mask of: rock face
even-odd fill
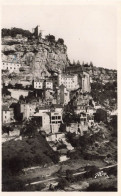
[[[47,40],[43,39],[39,40],[41,41],[33,40],[35,41],[30,41],[23,43],[19,44],[15,44],[10,47],[9,45],[3,45],[2,47],[2,51],[4,55],[4,59],[7,60],[11,57],[12,57],[18,61],[21,61],[22,65],[26,67],[28,67],[28,73],[32,73],[33,77],[38,78],[36,77],[45,76],[43,75],[49,76],[51,71],[55,71],[59,69],[64,70],[69,64],[69,60],[67,54],[67,48],[64,44],[60,44],[55,41],[56,42],[48,42]],[[11,52],[9,53],[6,56],[6,52]],[[27,74],[27,70],[26,68],[25,74]]]

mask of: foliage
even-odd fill
[[[67,114],[66,112],[63,118],[63,122],[67,125],[70,123],[79,123],[80,122],[80,118],[79,115],[78,115],[74,113],[67,112]]]
[[[64,45],[62,44],[64,44],[64,40],[61,38],[60,37],[57,41],[57,43]]]
[[[12,127],[4,125],[2,127],[2,134],[7,133],[9,136],[9,132],[12,131]]]
[[[50,35],[48,35],[44,38],[51,42],[55,42],[55,36],[48,34]]]
[[[7,87],[3,85],[2,92],[2,94],[9,95],[11,95],[11,92],[7,90],[9,89]]]
[[[102,191],[108,191],[112,192],[113,191],[117,191],[117,183],[115,177],[114,179],[110,179],[101,178],[94,180],[93,179],[86,191],[90,191],[88,192],[93,191],[99,191],[97,192]]]
[[[22,36],[29,37],[32,35],[30,31],[28,30],[24,30],[20,28],[14,28],[16,27],[9,29],[3,28],[2,31],[2,37],[9,36],[14,37],[18,34],[22,34]]]
[[[61,124],[59,130],[59,132],[66,132],[66,124],[62,123]]]
[[[4,183],[2,185],[2,191],[10,192],[9,191],[11,192],[24,191],[25,191],[25,187],[24,182],[20,181],[22,180],[17,180],[11,179],[13,180],[8,180]]]
[[[26,122],[21,130],[21,134],[22,136],[35,137],[38,133],[38,128],[42,127],[41,126],[41,121],[39,117],[35,118],[30,119],[32,120],[26,121]]]
[[[94,100],[94,101],[99,102],[102,106],[104,103],[104,101],[108,99],[109,101],[109,106],[111,106],[113,104],[117,102],[116,101],[113,103],[112,99],[113,101],[113,99],[117,100],[117,83],[115,80],[112,84],[111,82],[105,84],[105,85],[100,82],[95,82],[91,84],[91,93]]]
[[[38,133],[39,134],[32,138],[24,138],[21,140],[15,141],[13,140],[3,143],[2,150],[2,163],[3,173],[3,177],[4,179],[7,172],[7,174],[9,173],[13,175],[18,175],[18,172],[22,171],[20,170],[27,167],[28,167],[40,165],[44,165],[46,163],[50,163],[52,162],[57,163],[59,160],[58,153],[53,151],[47,142],[44,137],[43,137]]]
[[[97,109],[96,114],[95,112],[94,120],[98,122],[103,121],[101,122],[105,122],[103,123],[107,122],[107,112],[105,110],[101,109]]]
[[[6,55],[11,55],[12,53],[12,55],[16,52],[13,50],[7,50],[9,51],[4,51],[2,52]]]
[[[90,177],[94,177],[94,176],[99,170],[99,168],[97,166],[93,165],[91,166],[86,166],[85,169],[87,172],[85,175],[85,176]]]
[[[15,89],[23,89],[23,85],[21,84],[16,83],[15,85]]]

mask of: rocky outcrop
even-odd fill
[[[15,44],[11,46],[7,45],[3,45],[2,47],[2,51],[5,57],[4,57],[6,60],[13,57],[13,59],[21,62],[23,66],[24,68],[24,66],[28,67],[28,71],[31,75],[31,72],[34,78],[39,77],[43,75],[49,76],[51,71],[54,71],[60,69],[62,70],[66,68],[69,64],[69,60],[67,54],[67,47],[63,44],[61,44],[55,41],[56,42],[48,42],[47,40],[41,39],[40,41],[34,40],[35,41],[30,41],[23,43],[19,44]],[[6,51],[8,51],[11,53],[6,55]],[[27,73],[27,69],[26,68],[25,74]]]

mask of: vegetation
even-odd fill
[[[2,154],[3,158],[2,161],[3,173],[3,178],[7,177],[5,175],[17,175],[23,168],[28,167],[40,165],[44,165],[46,163],[50,163],[52,162],[57,163],[59,159],[58,157],[58,153],[55,153],[50,147],[44,138],[39,134],[32,138],[25,138],[21,141],[11,141],[13,140],[4,143],[2,149]]]
[[[12,127],[4,125],[2,127],[2,134],[7,133],[9,136],[9,132],[12,131]]]
[[[15,37],[16,37],[17,34],[20,34],[25,37],[30,37],[32,35],[30,31],[28,30],[24,30],[20,28],[14,28],[16,27],[9,29],[3,28],[2,31],[2,37],[8,36]]]
[[[48,35],[44,38],[51,42],[55,42],[55,36],[48,34],[50,35]]]
[[[58,189],[62,189],[63,190],[67,185],[68,187],[68,182],[65,178],[61,178],[59,182],[57,187]]]
[[[3,51],[4,55],[12,55],[16,52],[13,50],[9,50],[7,51]]]
[[[95,101],[101,104],[102,105],[104,105],[105,100],[107,100],[108,98],[109,102],[109,106],[111,106],[115,104],[116,104],[117,96],[117,83],[116,81],[112,83],[110,82],[106,83],[105,85],[100,82],[96,82],[91,84],[91,93],[94,100]],[[115,101],[112,100],[115,99]]]
[[[64,40],[61,38],[60,37],[57,41],[57,43],[64,45],[62,44],[64,44]]]
[[[72,113],[68,112],[64,114],[63,118],[63,122],[67,125],[70,123],[76,123],[80,122],[80,118],[79,115],[78,115],[74,113]]]
[[[107,112],[105,110],[101,109],[97,109],[96,114],[95,112],[94,120],[99,123],[101,121],[105,123],[107,122]]]
[[[89,186],[86,191],[90,191],[88,192],[93,191],[108,191],[112,192],[113,191],[117,191],[117,182],[115,178],[113,179],[109,179],[111,180],[104,178],[99,178],[95,180],[92,180]]]

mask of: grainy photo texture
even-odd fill
[[[2,102],[1,106],[2,136],[2,191],[8,192],[10,191],[15,192],[20,191],[29,192],[33,191],[52,192],[58,192],[62,191],[67,192],[86,192],[117,191],[117,85],[117,7],[115,5],[99,5],[94,4],[72,5],[68,4],[64,5],[7,5],[2,6],[1,47],[1,68]]]

